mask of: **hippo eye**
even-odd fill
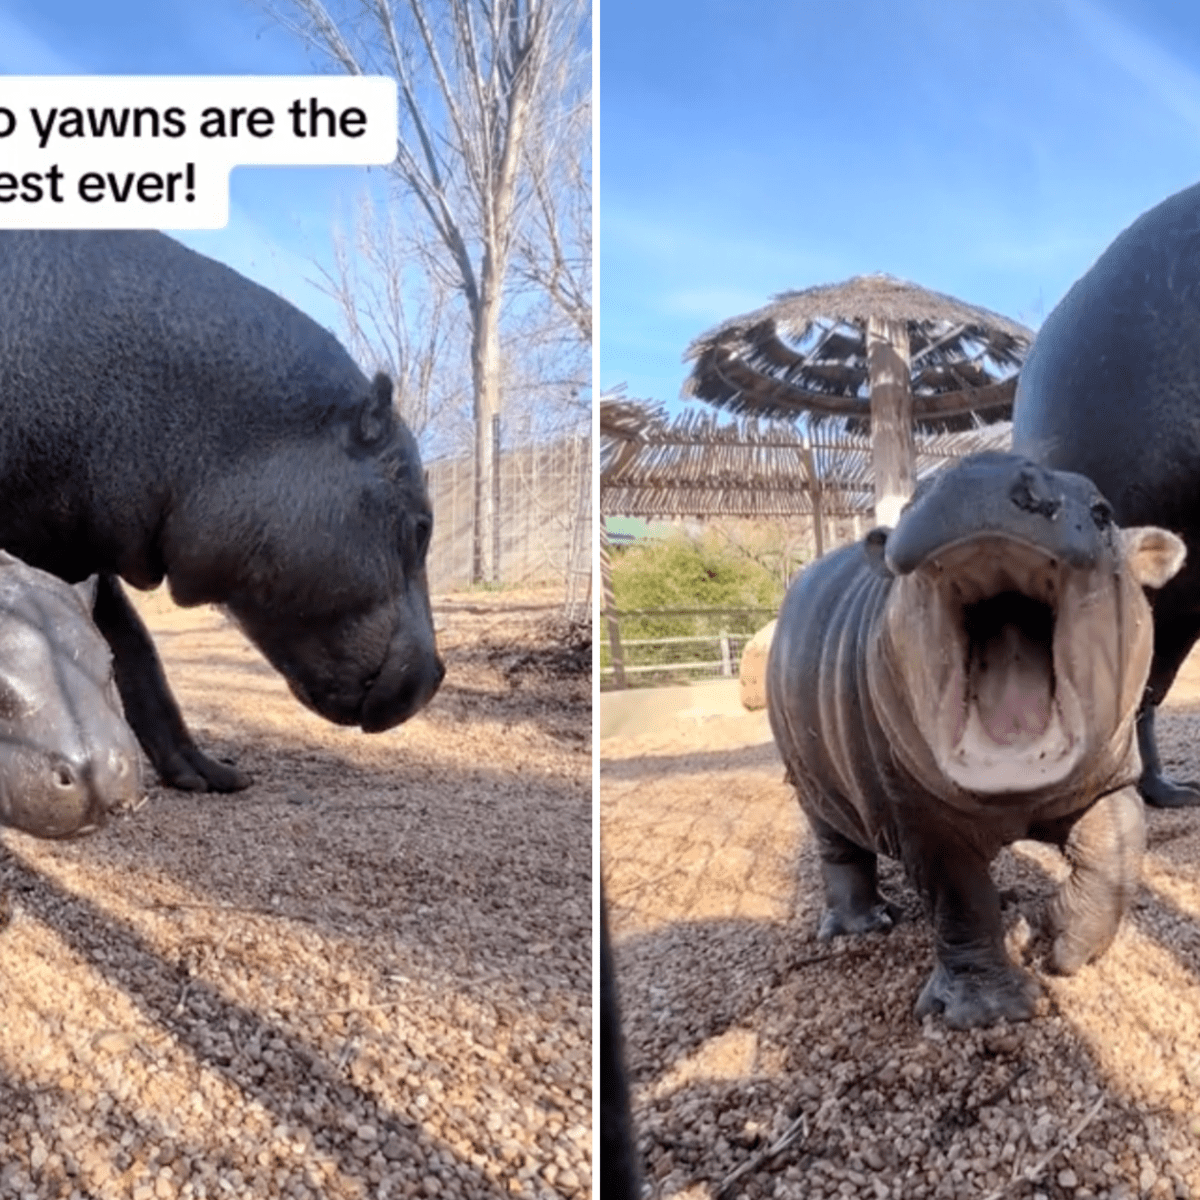
[[[419,559],[424,560],[431,537],[433,525],[432,516],[428,514],[420,514],[415,518],[413,526],[417,552]]]
[[[1097,528],[1101,530],[1109,528],[1113,522],[1113,511],[1108,502],[1102,499],[1092,502],[1091,509],[1092,518]]]

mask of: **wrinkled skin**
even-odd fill
[[[1154,652],[1137,730],[1144,769],[1138,787],[1147,803],[1164,808],[1200,805],[1200,783],[1173,781],[1163,775],[1155,734],[1155,713],[1200,632],[1200,441],[1195,434],[1200,414],[1200,220],[1200,186],[1192,186],[1145,213],[1115,240],[1046,319],[1021,370],[1014,409],[1013,448],[1053,469],[1076,472],[1090,477],[1112,504],[1117,522],[1124,526],[1155,525],[1177,532],[1189,550],[1185,569],[1153,597]]]
[[[998,894],[988,868],[1001,847],[1024,837],[1061,846],[1073,870],[1051,907],[1051,969],[1072,972],[1105,951],[1138,884],[1144,840],[1143,813],[1133,784],[1141,770],[1133,726],[1151,656],[1151,615],[1142,587],[1160,587],[1183,563],[1183,545],[1172,533],[1152,528],[1120,530],[1093,484],[1078,475],[1049,472],[1016,455],[983,453],[923,482],[891,532],[881,530],[810,565],[791,586],[781,610],[766,672],[771,728],[816,837],[827,899],[819,936],[890,930],[900,913],[876,888],[876,854],[900,859],[927,905],[934,927],[937,964],[915,1007],[917,1017],[939,1012],[955,1028],[1031,1017],[1037,987],[1005,954]]]
[[[53,576],[33,569],[0,550],[0,824],[43,838],[64,838],[100,829],[110,814],[131,811],[142,802],[137,743],[122,714],[114,683],[110,650],[88,617],[86,605],[76,591]]]
[[[0,405],[0,546],[71,583],[98,574],[93,619],[113,649],[116,678],[128,719],[164,783],[183,789],[230,791],[250,782],[243,773],[204,754],[193,742],[171,695],[151,639],[118,580],[146,589],[166,580],[178,604],[223,604],[281,673],[299,700],[331,721],[378,732],[408,719],[433,697],[445,672],[435,645],[424,567],[432,523],[416,441],[394,412],[388,377],[368,381],[333,337],[290,305],[235,273],[157,233],[0,231]]]

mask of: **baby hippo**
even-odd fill
[[[916,1003],[916,1016],[940,1012],[951,1027],[967,1027],[1032,1017],[1037,985],[1005,955],[998,893],[988,867],[1002,846],[1029,837],[1062,847],[1072,870],[1051,906],[1051,969],[1068,974],[1104,953],[1138,885],[1145,837],[1134,723],[1149,669],[1153,638],[1151,611],[1143,589],[1162,587],[1183,565],[1184,545],[1174,534],[1154,527],[1119,529],[1099,491],[1083,476],[1047,470],[1018,455],[985,452],[923,481],[892,531],[880,530],[811,564],[792,585],[781,609],[767,667],[767,704],[773,733],[819,847],[827,902],[820,937],[890,928],[898,913],[876,890],[876,855],[899,859],[926,902],[936,935],[936,967]]]
[[[0,824],[43,838],[61,838],[90,832],[102,826],[109,814],[136,809],[143,798],[138,745],[124,718],[114,682],[112,656],[107,643],[92,622],[84,599],[72,586],[0,550]]]

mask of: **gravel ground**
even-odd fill
[[[993,870],[1004,895],[1010,950],[1035,970],[1045,991],[1035,1021],[961,1033],[912,1018],[911,1007],[933,963],[930,933],[917,898],[895,865],[882,860],[882,886],[911,917],[889,936],[860,936],[824,946],[814,939],[822,897],[815,851],[770,737],[764,713],[714,718],[682,717],[656,733],[601,742],[602,847],[641,1154],[652,1196],[834,1197],[1157,1198],[1200,1195],[1200,812],[1149,812],[1149,851],[1139,900],[1105,958],[1068,980],[1042,974],[1041,912],[1064,866],[1057,852],[1026,842],[1002,853]],[[1200,657],[1192,657],[1159,720],[1162,750],[1173,774],[1200,779]]]
[[[0,936],[0,1194],[3,1200],[149,1200],[157,1198],[589,1197],[591,1069],[590,641],[553,622],[553,593],[449,597],[434,605],[448,677],[429,709],[398,730],[371,736],[331,726],[300,708],[279,678],[216,609],[177,610],[159,593],[139,601],[198,742],[253,772],[255,785],[234,797],[193,797],[153,787],[144,810],[88,839],[56,845],[5,831],[0,848],[0,885],[9,895],[13,920]]]

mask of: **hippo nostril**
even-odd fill
[[[1061,506],[1061,499],[1051,493],[1044,474],[1026,466],[1020,472],[1009,493],[1011,500],[1015,506],[1025,511],[1051,519],[1055,517]]]
[[[74,788],[76,784],[76,774],[70,765],[64,762],[58,762],[53,769],[53,775],[56,785],[65,790]]]

